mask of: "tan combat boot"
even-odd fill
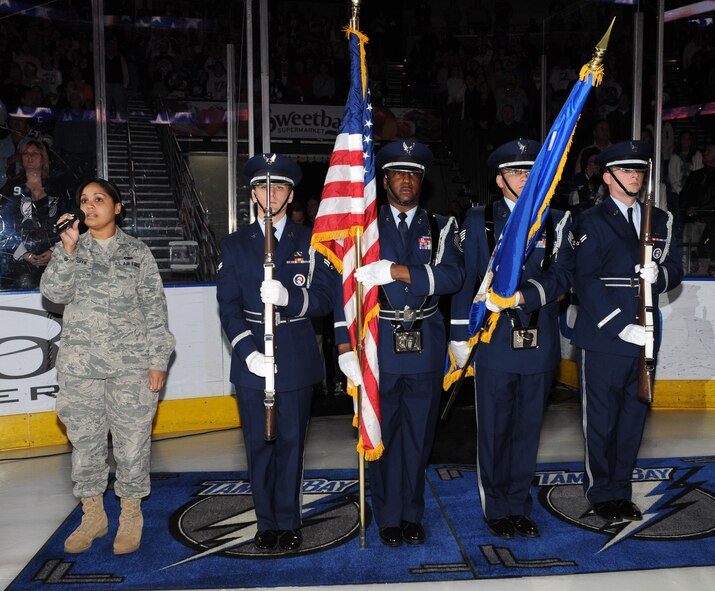
[[[80,526],[67,538],[64,544],[64,551],[68,553],[80,553],[85,551],[91,547],[93,540],[102,537],[108,533],[108,522],[107,515],[104,509],[102,494],[95,496],[81,499],[83,510],[83,514]]]
[[[113,546],[114,554],[126,554],[134,552],[139,548],[140,544],[143,526],[143,518],[140,507],[141,499],[129,499],[121,498],[121,513],[119,519],[119,528]]]

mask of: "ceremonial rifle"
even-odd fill
[[[276,323],[275,305],[266,303],[264,307],[264,339],[265,373],[264,401],[265,413],[264,438],[268,442],[276,439],[275,396],[275,343],[274,339]],[[270,172],[266,172],[266,193],[264,215],[264,226],[265,230],[264,245],[264,281],[274,280],[274,251],[273,214],[271,208],[271,187]]]
[[[638,316],[640,325],[645,327],[646,333],[646,342],[640,351],[637,398],[642,402],[650,405],[653,401],[654,372],[655,368],[654,337],[654,320],[653,289],[652,285],[639,278],[639,307]],[[652,173],[652,161],[649,161],[649,172],[648,187],[642,207],[640,257],[640,268],[652,261],[653,241],[651,232],[653,208],[655,203]]]

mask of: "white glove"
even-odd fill
[[[659,271],[659,267],[655,261],[650,261],[641,268],[638,263],[635,267],[635,272],[639,274],[642,279],[647,283],[652,284],[656,283],[658,277]]]
[[[491,301],[491,292],[487,292],[485,301],[487,309],[492,312],[501,312],[504,308],[495,303]],[[521,302],[521,297],[520,292],[516,292],[515,297],[515,301],[509,308],[514,308],[518,306]]]
[[[391,275],[391,267],[394,263],[388,260],[379,260],[356,269],[355,274],[356,279],[362,283],[365,287],[369,288],[373,286],[385,285],[394,281]]]
[[[352,381],[355,386],[359,386],[363,384],[362,376],[358,359],[354,351],[349,351],[338,355],[338,363],[341,370],[345,375],[348,378]]]
[[[458,368],[463,368],[467,361],[469,355],[470,349],[466,341],[450,341],[449,345],[449,349],[454,357]]]
[[[289,299],[289,294],[286,288],[277,280],[263,280],[260,290],[261,300],[264,304],[272,304],[278,306],[287,306]]]
[[[639,346],[644,346],[646,343],[646,330],[643,326],[635,324],[629,324],[617,335],[624,341]]]
[[[248,355],[245,361],[249,370],[254,374],[261,378],[265,378],[266,374],[265,367],[265,355],[257,351],[253,351],[252,353]]]

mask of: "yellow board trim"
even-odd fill
[[[152,432],[156,435],[196,431],[203,432],[238,427],[240,422],[237,399],[233,396],[208,397],[160,401],[154,419]],[[13,415],[0,417],[0,450],[68,444],[63,424],[53,411],[33,414]]]
[[[654,388],[654,400],[650,408],[659,409],[702,409],[715,410],[715,380],[656,380]],[[578,389],[578,378],[577,365],[575,361],[562,359],[556,378],[556,381]]]

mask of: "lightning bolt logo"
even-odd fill
[[[700,469],[694,468],[685,471],[682,477],[674,481],[654,481],[635,483],[633,489],[633,502],[641,509],[643,516],[642,521],[627,521],[616,524],[618,531],[598,552],[602,552],[627,539],[691,505],[690,502],[680,500],[704,482],[689,481]]]

